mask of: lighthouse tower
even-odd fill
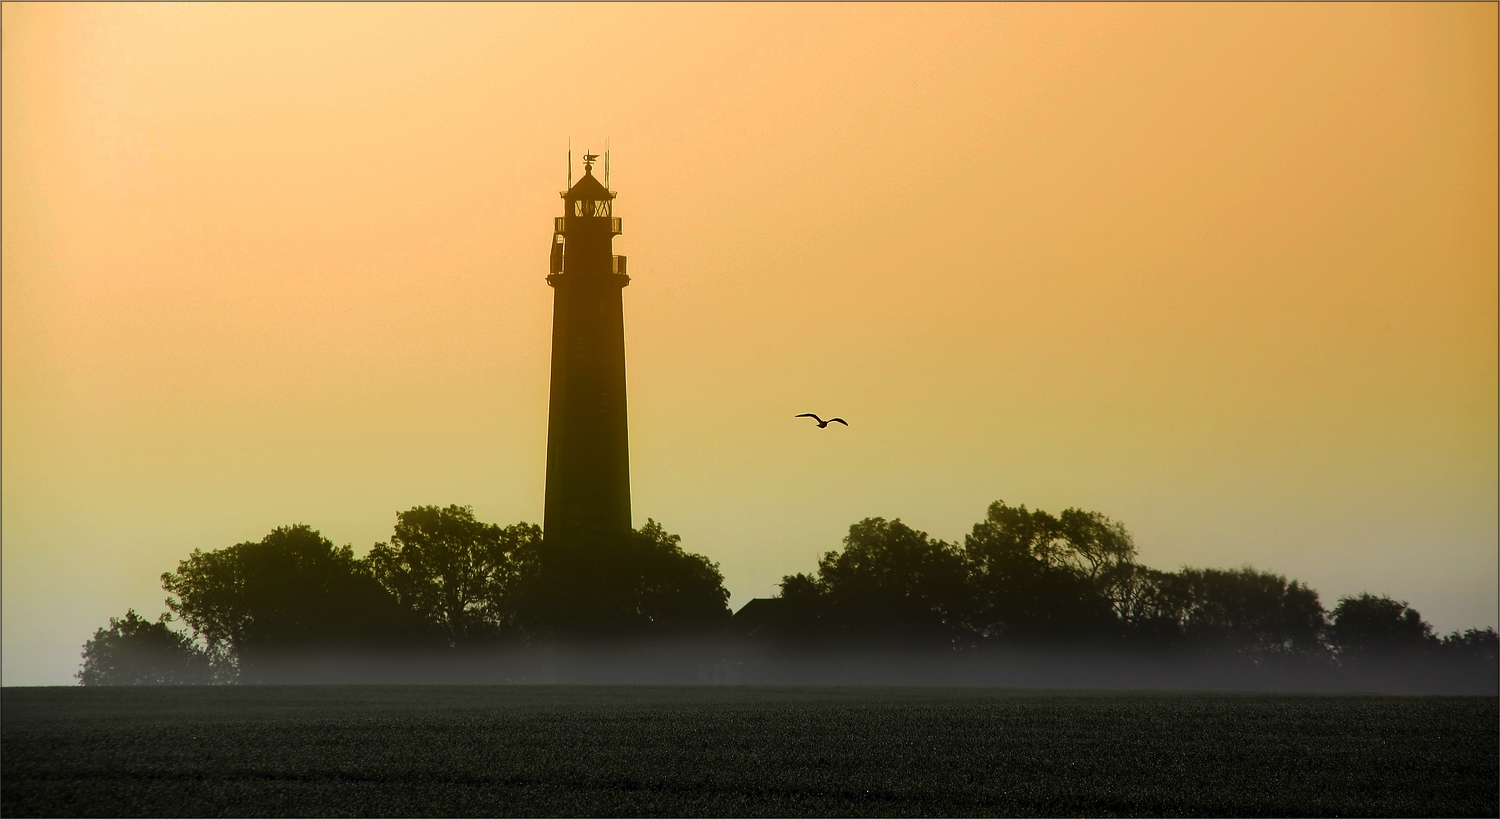
[[[584,531],[627,531],[631,526],[622,289],[629,284],[625,257],[612,254],[612,238],[621,233],[621,219],[612,211],[615,195],[591,173],[598,155],[584,154],[584,176],[563,195],[565,215],[555,218],[548,283],[554,290],[554,309],[544,522],[544,536],[553,542]]]

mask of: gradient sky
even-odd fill
[[[5,5],[3,29],[3,683],[69,683],[83,642],[112,615],[164,610],[158,577],[195,548],[216,549],[301,521],[364,554],[411,505],[462,503],[494,522],[541,521],[552,292],[543,281],[569,137],[576,152],[609,144],[633,283],[625,293],[635,523],[654,517],[722,566],[735,608],[814,562],[863,516],[897,517],[942,539],[960,540],[991,501],[1098,510],[1126,524],[1148,566],[1260,567],[1309,582],[1328,605],[1363,589],[1408,600],[1441,630],[1497,624],[1497,8],[1494,4],[826,5]],[[820,431],[794,413],[842,414],[853,426]]]

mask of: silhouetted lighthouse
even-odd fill
[[[614,194],[591,174],[596,155],[584,155],[584,176],[564,194],[564,215],[555,219],[548,283],[555,290],[544,524],[544,536],[551,540],[587,529],[623,531],[631,528],[622,289],[629,283],[625,257],[612,255],[612,238],[621,232],[621,219],[613,215]]]

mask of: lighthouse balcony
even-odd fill
[[[622,221],[620,217],[604,217],[608,219],[611,235],[619,235],[622,233]],[[559,216],[554,218],[554,233],[564,233],[567,221],[567,217]]]
[[[627,275],[627,257],[620,255],[613,255],[611,258],[612,263],[611,268],[612,273],[618,275]]]

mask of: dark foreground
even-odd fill
[[[48,815],[979,815],[1496,816],[1500,797],[1496,698],[1337,695],[1044,693],[972,689],[685,687],[249,686],[212,688],[6,689],[0,695],[0,812],[5,816]]]

